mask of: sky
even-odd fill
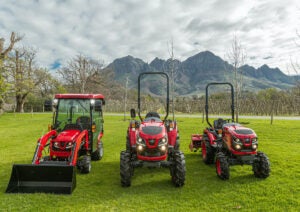
[[[173,43],[174,58],[183,61],[199,52],[208,50],[226,60],[230,51],[234,35],[239,40],[244,50],[246,57],[245,63],[257,68],[265,64],[273,68],[277,67],[287,74],[294,74],[290,64],[300,62],[300,0],[294,0],[206,0],[79,0],[1,0],[0,7],[0,37],[5,38],[7,46],[12,30],[25,37],[18,45],[32,48],[37,51],[36,61],[38,65],[54,70],[63,66],[77,55],[81,54],[91,58],[101,60],[107,65],[115,59],[130,55],[149,63],[156,57],[163,59],[170,59],[171,44]]]

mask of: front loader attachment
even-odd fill
[[[13,164],[12,172],[8,186],[5,193],[32,193],[39,192],[46,193],[67,194],[71,194],[76,186],[76,167],[69,165],[63,165],[51,164],[43,165],[21,164]]]

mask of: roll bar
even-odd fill
[[[164,122],[167,118],[169,113],[169,79],[168,75],[164,72],[142,72],[144,73],[140,73],[138,79],[138,115],[141,121],[143,120],[140,113],[141,100],[140,95],[140,84],[142,76],[147,75],[162,75],[166,77],[167,81],[167,89],[166,106],[167,106],[166,109],[166,115],[164,119]]]
[[[209,126],[212,127],[211,123],[209,122],[208,113],[208,108],[209,110],[208,103],[208,90],[209,86],[216,85],[229,85],[231,89],[231,110],[232,122],[234,122],[234,113],[235,109],[234,104],[234,89],[232,84],[228,82],[214,82],[207,84],[206,89],[206,101],[205,106],[206,120]]]

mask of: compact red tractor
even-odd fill
[[[91,160],[100,160],[103,155],[103,144],[101,139],[103,135],[103,120],[102,107],[105,103],[103,94],[56,94],[54,100],[49,102],[45,103],[45,109],[52,110],[54,107],[53,125],[49,126],[49,132],[37,140],[37,146],[33,157],[32,164],[14,164],[9,184],[5,193],[32,193],[37,192],[70,194],[76,188],[76,167],[82,173],[89,173],[91,170]]]
[[[219,177],[224,180],[229,179],[230,173],[229,165],[252,165],[252,169],[255,177],[262,178],[267,178],[270,173],[270,165],[268,157],[263,152],[257,151],[258,145],[258,139],[256,134],[253,130],[240,125],[240,124],[234,122],[234,90],[231,83],[209,83],[206,87],[206,102],[205,106],[206,118],[209,127],[204,130],[202,135],[198,134],[191,135],[192,142],[191,140],[190,147],[191,151],[196,151],[201,148],[203,161],[207,164],[211,164],[215,163],[216,167],[216,172]],[[225,120],[220,118],[214,121],[213,125],[209,122],[208,113],[208,88],[212,85],[229,85],[231,89],[231,119]]]
[[[134,172],[134,168],[143,166],[150,167],[165,167],[169,168],[172,181],[176,187],[180,187],[184,185],[186,168],[184,154],[179,149],[179,135],[176,121],[167,119],[169,111],[169,79],[167,74],[163,72],[144,72],[139,75],[138,80],[138,115],[141,121],[135,120],[136,114],[135,110],[131,109],[131,119],[127,132],[126,151],[121,151],[120,158],[120,167],[121,185],[128,188],[131,184],[131,179]],[[158,113],[152,112],[147,113],[145,119],[142,118],[140,112],[141,108],[140,99],[140,85],[142,76],[147,75],[160,75],[165,77],[167,82],[166,115],[162,121]]]

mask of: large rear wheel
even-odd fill
[[[269,176],[270,172],[270,163],[268,157],[262,152],[258,152],[255,159],[256,159],[252,166],[252,169],[255,177],[260,178],[267,178]]]
[[[185,160],[184,154],[180,151],[179,150],[175,150],[173,154],[173,164],[170,168],[171,173],[172,181],[176,187],[180,187],[184,185],[185,181],[185,175],[186,171]]]
[[[216,154],[216,172],[218,177],[223,180],[228,180],[230,176],[229,164],[227,158],[224,153],[220,152]]]
[[[92,160],[96,161],[101,160],[104,154],[103,142],[101,140],[97,147],[97,149],[93,152],[92,152],[91,156]]]
[[[131,157],[130,152],[126,151],[121,151],[120,156],[120,168],[121,184],[123,187],[127,187],[131,186],[131,177],[133,172],[133,168],[130,163],[130,159]]]

